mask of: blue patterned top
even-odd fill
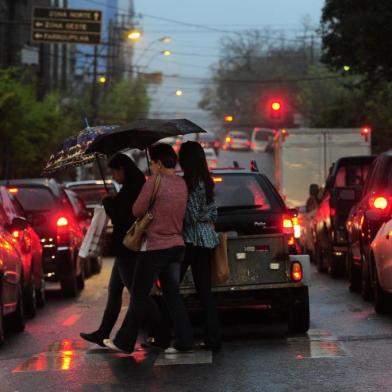
[[[214,201],[213,203],[207,204],[205,190],[205,186],[203,182],[200,182],[196,189],[189,194],[185,216],[184,229],[184,242],[192,245],[212,249],[218,246],[219,242],[218,234],[215,231],[213,223],[215,223],[217,219],[217,207]]]

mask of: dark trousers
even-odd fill
[[[137,337],[144,320],[147,316],[146,309],[150,308],[154,313],[159,326],[155,332],[156,341],[160,346],[167,347],[170,343],[170,325],[164,320],[168,319],[162,315],[156,303],[150,296],[150,292],[155,282],[159,278],[163,294],[163,298],[170,313],[173,324],[176,337],[175,347],[181,350],[186,350],[191,348],[194,344],[193,337],[193,332],[185,306],[179,293],[179,287],[181,263],[184,255],[184,247],[175,247],[168,249],[153,251],[141,252],[136,265],[131,293],[131,301],[124,321],[114,340],[115,345],[123,349],[132,352],[136,343]]]
[[[189,245],[187,243],[185,257],[181,267],[181,279],[184,276],[189,266],[191,266],[192,273],[196,291],[202,307],[204,315],[205,331],[205,343],[214,348],[220,347],[221,343],[221,338],[220,325],[215,297],[211,289],[211,261],[213,253],[213,250],[206,248]]]
[[[137,256],[128,258],[116,257],[113,266],[108,288],[108,295],[107,302],[101,324],[98,331],[102,336],[104,338],[108,338],[118,318],[122,304],[122,293],[125,286],[129,290],[131,290]]]

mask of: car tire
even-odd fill
[[[78,294],[78,290],[76,278],[75,276],[65,278],[61,279],[61,290],[64,296],[68,298],[74,298]]]
[[[90,258],[86,258],[84,261],[84,275],[86,279],[92,275],[92,262]]]
[[[391,313],[392,303],[392,296],[389,294],[383,291],[383,289],[381,288],[376,269],[375,264],[373,264],[373,272],[374,294],[374,308],[377,314],[387,314]]]
[[[320,247],[319,245],[316,245],[315,263],[316,263],[317,270],[319,273],[323,273],[327,271],[326,270],[324,263],[324,260],[323,251]]]
[[[81,291],[82,290],[85,288],[85,271],[84,266],[82,266],[81,271],[81,273],[76,277],[77,289]]]
[[[3,307],[1,303],[0,304],[0,346],[4,343],[5,337],[4,322]]]
[[[366,301],[371,301],[373,298],[373,292],[371,284],[371,279],[370,275],[369,266],[367,262],[365,261],[363,255],[362,257],[361,278],[361,294],[362,298]]]
[[[18,299],[17,308],[15,312],[10,316],[10,321],[9,325],[11,329],[11,331],[16,332],[23,332],[25,328],[25,317],[24,313],[23,296],[22,290],[20,286],[19,285],[18,294]]]
[[[24,306],[25,316],[28,318],[33,318],[36,316],[37,312],[37,306],[36,289],[34,276],[32,270],[28,285],[24,288]]]
[[[351,253],[349,251],[347,265],[347,270],[349,285],[349,290],[352,292],[360,292],[361,290],[361,270],[355,266],[352,257]]]
[[[41,277],[41,282],[40,287],[36,289],[37,306],[38,308],[42,308],[45,306],[46,302],[46,283],[42,275]]]
[[[289,333],[298,334],[302,334],[307,332],[309,328],[310,322],[309,300],[309,296],[308,287],[301,287],[299,288],[293,289],[293,293],[292,298],[288,312],[288,327]]]
[[[91,263],[92,273],[94,274],[98,274],[101,272],[102,268],[102,257],[100,256],[96,257],[91,259]]]

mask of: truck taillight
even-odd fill
[[[294,232],[292,219],[290,218],[284,218],[282,223],[283,233],[289,235],[293,235]]]
[[[302,280],[303,276],[303,274],[302,265],[298,262],[293,262],[291,266],[291,278],[294,282],[298,282]]]
[[[370,208],[374,209],[373,208],[381,210],[386,210],[388,207],[388,199],[382,196],[377,196],[379,197],[372,197],[369,201]]]

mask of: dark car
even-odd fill
[[[60,281],[62,292],[67,296],[75,296],[80,288],[84,288],[84,267],[77,255],[84,235],[79,221],[80,217],[76,216],[69,199],[62,187],[54,179],[23,179],[6,181],[8,188],[12,190],[14,195],[25,211],[28,220],[40,237],[43,248],[43,266],[46,279],[52,281]]]
[[[347,222],[349,249],[348,267],[350,286],[350,290],[361,290],[362,295],[366,300],[371,299],[374,283],[374,265],[370,258],[371,244],[381,226],[389,219],[391,210],[392,200],[392,150],[382,154],[376,158],[371,167],[359,202],[353,207],[349,215]]]
[[[0,205],[0,345],[4,340],[4,333],[6,324],[8,324],[11,331],[18,332],[22,332],[25,327],[22,286],[22,258],[19,247],[14,241],[11,233],[15,230],[22,230],[26,227],[26,223],[23,219],[15,218],[10,226],[2,205]]]
[[[43,272],[42,257],[43,250],[39,236],[28,222],[24,211],[13,195],[4,187],[0,187],[0,202],[6,217],[9,227],[12,227],[12,222],[17,218],[21,218],[25,220],[25,228],[18,230],[14,228],[11,233],[15,244],[19,247],[22,260],[22,286],[25,313],[27,317],[34,317],[37,311],[37,307],[42,307],[45,303],[45,284]]]
[[[309,329],[309,299],[308,288],[310,281],[310,270],[309,257],[304,255],[290,255],[289,246],[293,239],[293,221],[294,211],[287,209],[281,197],[266,176],[256,171],[237,169],[217,170],[212,171],[216,189],[216,200],[218,207],[218,220],[216,224],[217,231],[227,233],[228,239],[228,255],[230,270],[230,277],[227,282],[218,285],[215,289],[218,299],[218,305],[227,307],[265,305],[281,312],[288,320],[288,324],[290,332],[303,333]],[[188,272],[181,287],[182,292],[190,302],[195,292],[190,274]]]
[[[333,277],[344,274],[346,266],[346,260],[348,248],[348,239],[346,227],[346,221],[351,209],[359,199],[370,167],[375,158],[374,156],[355,156],[353,157],[345,157],[336,161],[331,170],[320,198],[320,203],[317,207],[313,215],[313,221],[315,237],[315,259],[319,272],[323,272],[327,270]]]

